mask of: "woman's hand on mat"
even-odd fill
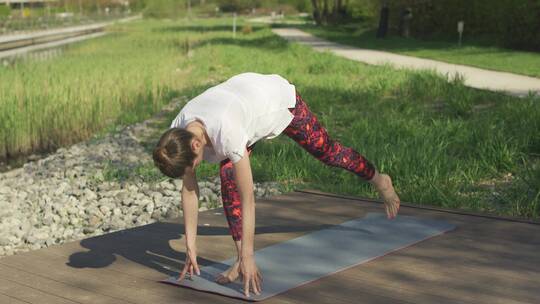
[[[256,295],[260,295],[262,288],[262,276],[259,271],[256,265],[255,260],[253,256],[246,256],[241,258],[240,265],[240,273],[242,277],[244,285],[244,295],[249,298],[250,294],[251,289]]]
[[[180,281],[184,279],[187,273],[191,276],[193,276],[195,272],[198,276],[200,273],[199,267],[197,263],[197,258],[196,249],[194,248],[187,248],[186,253],[186,258],[185,262],[184,267],[178,279],[178,281]]]

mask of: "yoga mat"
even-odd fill
[[[262,293],[258,296],[252,293],[248,299],[242,293],[243,285],[240,280],[226,285],[220,285],[214,282],[215,276],[229,268],[234,263],[235,258],[200,268],[201,274],[177,283],[178,274],[161,282],[198,290],[251,301],[260,301],[294,288],[340,271],[366,262],[454,229],[454,225],[439,220],[423,219],[410,216],[399,215],[394,220],[388,220],[385,214],[379,213],[368,213],[365,217],[349,221],[258,250],[255,253],[256,263],[263,277]]]

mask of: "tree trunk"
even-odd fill
[[[382,8],[381,6],[379,25],[377,33],[377,38],[384,38],[386,35],[388,30],[389,16],[389,12],[388,1],[383,0],[382,3]]]
[[[329,11],[328,0],[323,0],[323,5],[322,20],[324,24],[326,24],[328,23]]]
[[[313,8],[313,17],[317,25],[321,25],[322,24],[322,20],[320,7],[318,1],[319,0],[311,0]]]

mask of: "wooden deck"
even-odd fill
[[[458,226],[455,230],[377,259],[305,285],[264,301],[264,303],[524,303],[540,303],[540,225],[406,207],[402,207],[401,214],[446,220]],[[0,303],[154,303],[237,303],[238,300],[157,283],[176,271],[185,259],[182,220],[177,219],[40,250],[6,257],[0,259]],[[368,212],[382,212],[381,204],[360,200],[332,197],[311,193],[294,192],[257,202],[256,248],[261,248],[361,216]],[[210,210],[200,213],[198,245],[199,264],[203,265],[229,258],[234,251],[222,210]]]

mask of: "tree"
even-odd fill
[[[381,0],[381,8],[380,13],[379,26],[377,32],[377,38],[384,38],[386,35],[388,30],[389,18],[389,5],[388,0]]]
[[[338,22],[342,18],[347,15],[346,1],[340,0],[311,0],[313,9],[313,17],[316,23],[320,25],[323,24],[334,23]]]
[[[322,20],[320,5],[320,1],[316,0],[310,0],[312,1],[313,11],[313,17],[316,23],[317,24],[319,25],[323,23]]]

